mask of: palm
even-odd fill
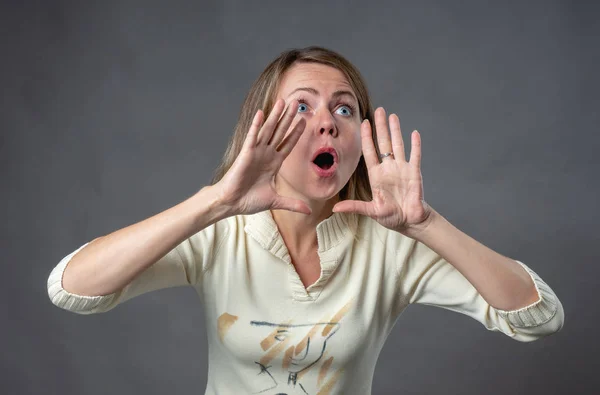
[[[230,206],[235,213],[244,214],[251,214],[269,209],[284,209],[309,214],[310,209],[305,202],[295,199],[278,195],[275,189],[275,176],[285,158],[297,142],[306,124],[305,119],[300,119],[286,136],[286,132],[291,125],[296,113],[297,101],[292,101],[284,115],[279,119],[283,112],[285,102],[280,99],[275,105],[272,112],[263,125],[262,120],[262,111],[257,112],[240,153],[230,169],[219,183],[222,201],[224,205]]]
[[[419,172],[406,163],[402,165],[392,160],[385,160],[378,167],[369,170],[373,197],[371,204],[371,216],[387,228],[397,229],[406,224],[418,223],[423,213],[419,209],[422,205],[421,201],[423,197],[422,180]]]
[[[278,195],[275,190],[274,183],[274,178],[280,164],[271,157],[262,153],[260,147],[247,147],[247,149],[243,149],[233,166],[230,173],[231,177],[226,182],[227,188],[226,192],[228,196],[237,197],[236,201],[240,204],[239,211],[250,214],[271,208]]]
[[[354,201],[343,201],[336,204],[335,211],[342,212],[356,212],[371,217],[387,228],[400,231],[422,223],[429,216],[429,209],[423,198],[423,184],[420,169],[420,160],[421,156],[420,137],[418,132],[413,132],[410,161],[406,162],[398,117],[394,115],[390,117],[391,141],[390,139],[384,111],[377,109],[376,114],[377,135],[381,153],[392,152],[393,156],[386,157],[379,161],[372,137],[370,125],[366,121],[361,128],[363,152],[367,166],[373,197],[372,202]]]

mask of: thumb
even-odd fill
[[[287,210],[295,212],[307,214],[308,215],[312,213],[312,211],[305,201],[286,197],[278,195],[275,200],[273,204],[273,209],[280,209]]]
[[[367,216],[370,216],[370,203],[368,202],[353,200],[345,200],[335,204],[332,210],[334,212],[345,212],[356,213]]]

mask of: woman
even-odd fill
[[[488,330],[501,332],[519,341],[531,341],[559,331],[565,317],[559,299],[535,272],[522,263],[500,255],[455,228],[423,200],[420,134],[412,132],[410,158],[406,161],[398,117],[392,113],[388,120],[382,107],[373,112],[365,84],[357,69],[339,54],[317,46],[284,52],[265,69],[247,96],[230,145],[211,185],[174,207],[141,222],[88,242],[61,260],[49,276],[48,293],[54,305],[81,314],[105,312],[136,295],[165,287],[192,285],[203,301],[209,341],[209,375],[206,393],[369,394],[376,361],[384,342],[401,312],[411,303],[431,304],[462,313],[480,321]]]

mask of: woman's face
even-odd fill
[[[306,127],[299,140],[283,163],[276,177],[276,184],[279,195],[302,198],[308,201],[324,201],[336,196],[348,181],[358,164],[361,154],[360,126],[361,122],[358,101],[345,76],[340,70],[329,66],[313,63],[296,63],[287,70],[281,81],[277,99],[283,98],[288,104],[296,98],[299,102],[297,117],[303,117],[306,121]],[[312,162],[319,150],[324,148],[334,148],[335,163],[331,165],[331,157],[321,155],[317,161],[321,167]]]

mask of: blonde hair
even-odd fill
[[[244,101],[239,118],[221,162],[215,171],[211,184],[215,184],[220,181],[232,165],[240,152],[254,116],[259,109],[263,110],[265,120],[269,115],[275,102],[282,76],[294,63],[317,63],[333,67],[341,71],[347,79],[358,100],[360,120],[368,119],[371,125],[376,149],[378,151],[373,114],[373,110],[365,81],[356,67],[341,55],[331,50],[317,46],[311,46],[305,48],[288,50],[283,52],[267,66],[254,83]],[[349,199],[353,200],[372,201],[372,194],[366,164],[362,155],[357,166],[347,183],[338,194],[340,201]],[[352,214],[347,217],[351,226],[355,229],[358,223],[358,217]]]

